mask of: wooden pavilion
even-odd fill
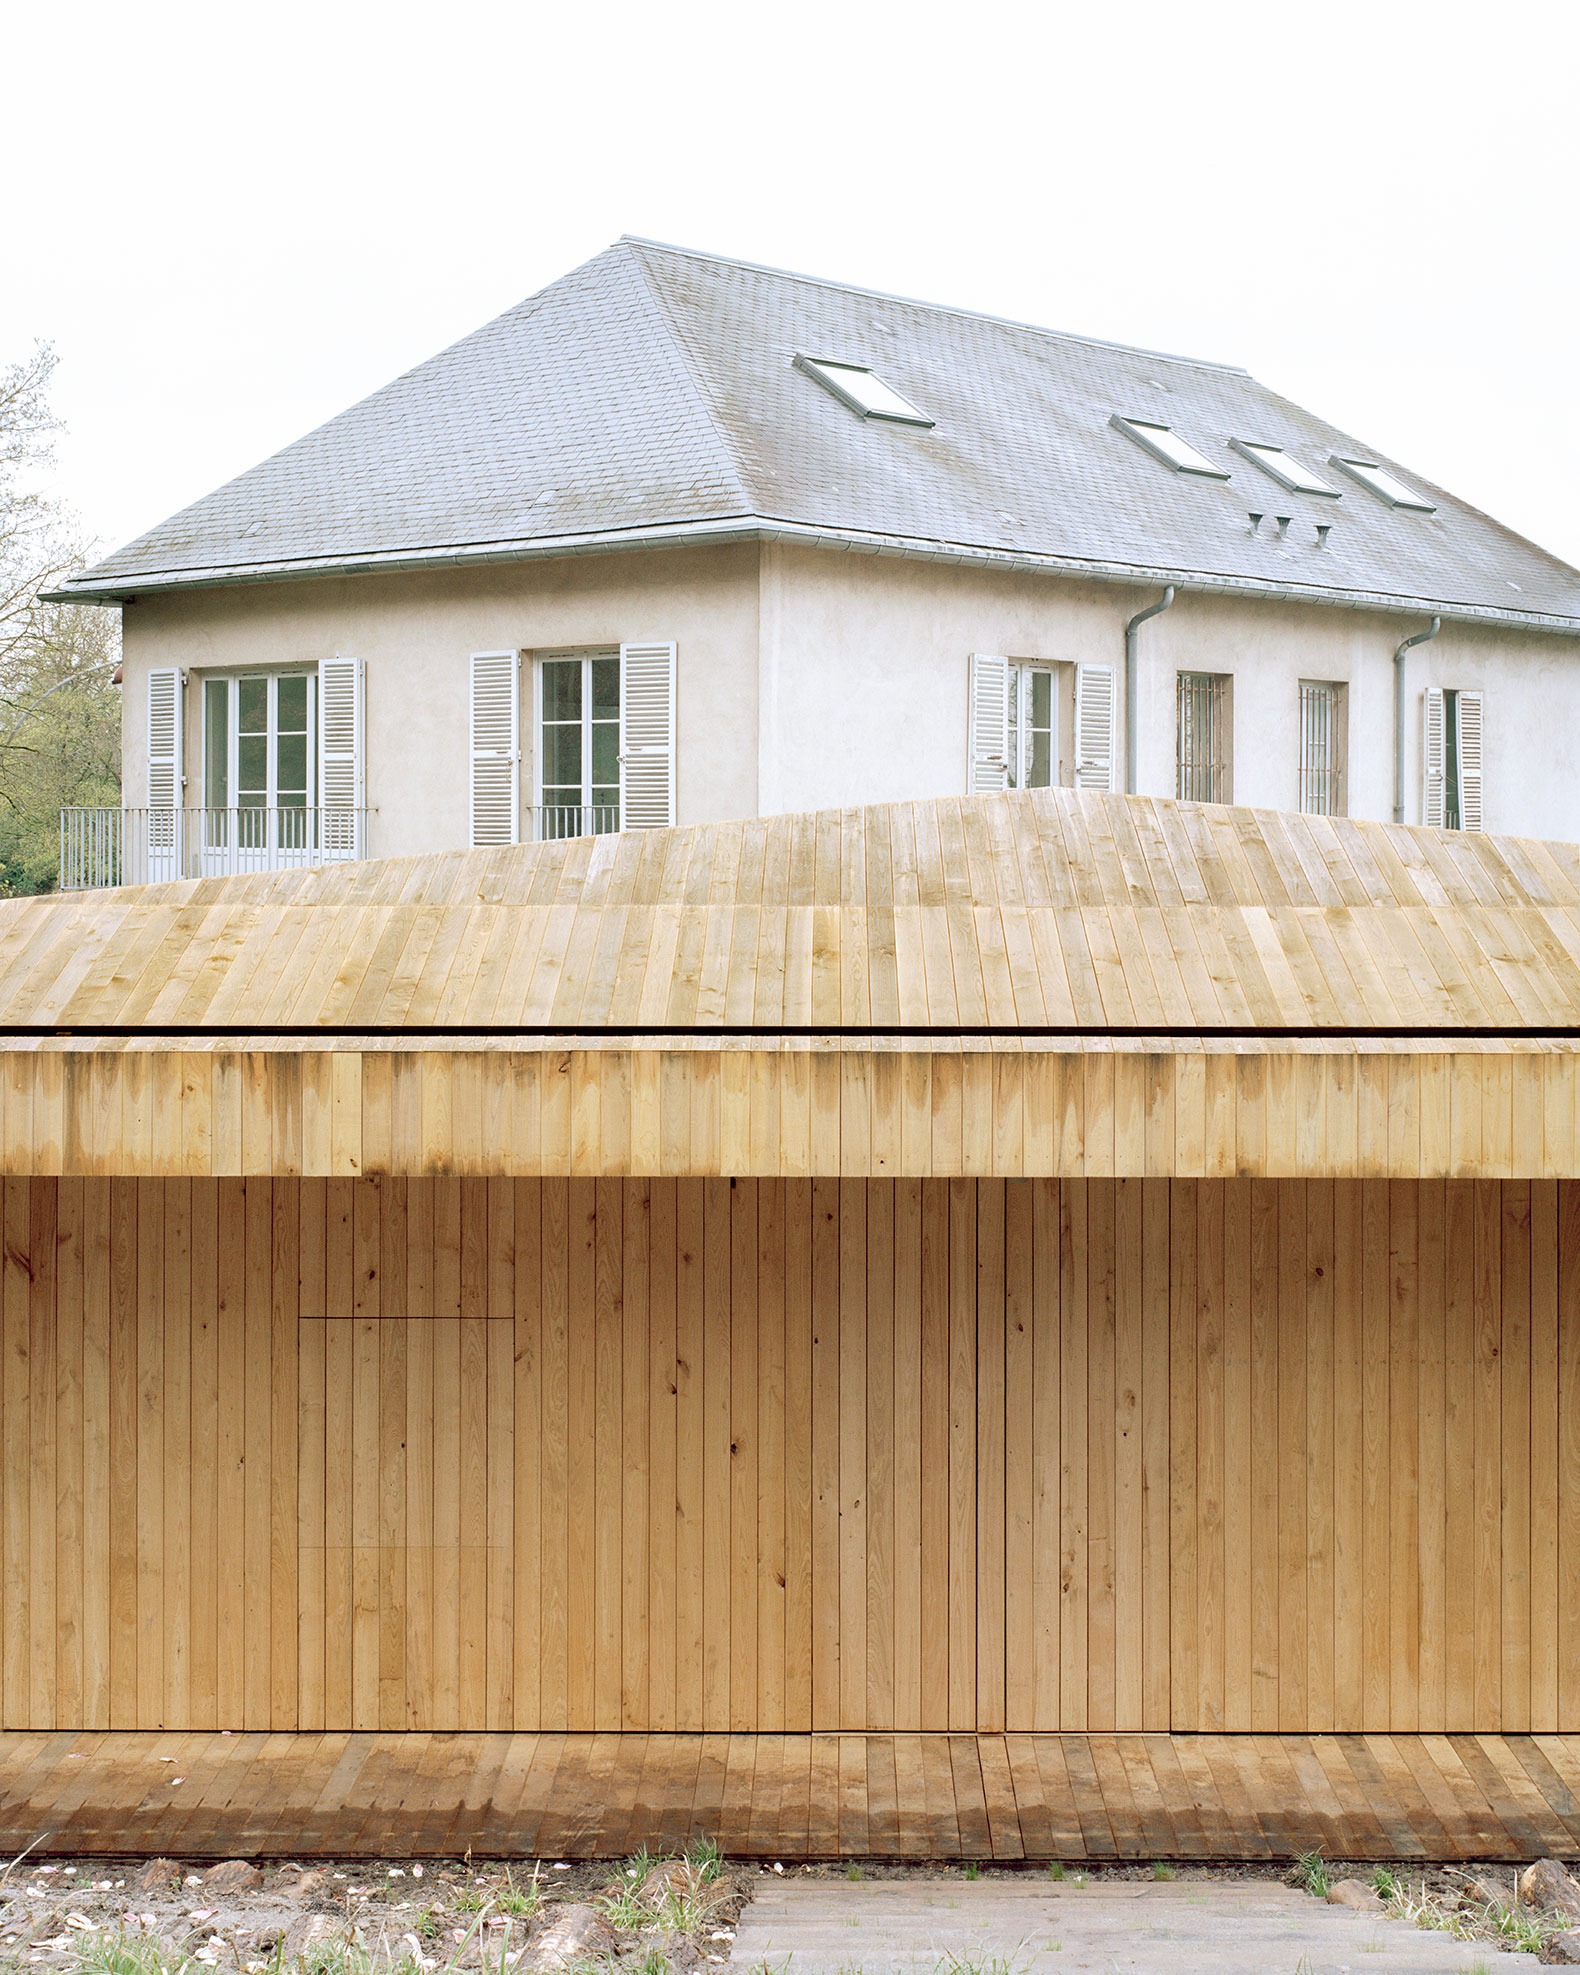
[[[1580,848],[1057,791],[839,812],[4,904],[0,909],[0,1843],[121,1852],[600,1852],[712,1831],[734,1852],[1085,1855],[1519,1856],[1580,1843]]]

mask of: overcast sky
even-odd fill
[[[1245,364],[1269,384],[1580,564],[1580,389],[1576,385],[1579,12],[1571,5],[1450,6],[1274,0],[947,6],[531,5],[462,0],[415,6],[96,4],[15,12],[5,33],[0,363],[44,337],[58,349],[59,487],[104,547],[127,539],[629,232],[1149,347]]]

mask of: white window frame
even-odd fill
[[[1233,799],[1233,675],[1181,669],[1176,676],[1176,800],[1230,804]],[[1204,763],[1186,760],[1187,721],[1186,702],[1188,693],[1198,701],[1198,709],[1207,713],[1214,758]]]
[[[278,681],[283,678],[305,678],[308,682],[307,707],[307,765],[306,808],[315,809],[318,799],[318,673],[315,665],[304,664],[275,667],[211,668],[201,674],[202,732],[199,746],[204,809],[238,808],[239,720],[239,685],[244,680],[264,678],[268,686],[268,767],[266,808],[278,808],[277,752],[278,736]],[[209,781],[209,685],[222,681],[227,685],[226,781],[228,799],[223,803],[213,801]]]
[[[1302,814],[1337,816],[1347,815],[1348,685],[1346,681],[1300,679],[1298,683],[1299,705],[1297,774],[1299,807]],[[1317,760],[1324,738],[1326,743],[1325,760]],[[1318,708],[1325,706],[1325,718],[1318,719]]]
[[[532,691],[532,798],[534,839],[541,836],[545,806],[543,775],[543,669],[546,662],[580,660],[583,666],[583,688],[581,809],[611,809],[609,804],[592,804],[592,722],[585,711],[591,706],[591,662],[598,659],[614,659],[620,666],[623,677],[624,666],[621,646],[550,648],[531,651]],[[621,795],[624,785],[623,720],[620,725],[617,792],[612,809],[613,820],[606,828],[589,834],[613,833],[621,827]]]
[[[1007,763],[1008,787],[1022,791],[1032,786],[1026,779],[1030,755],[1030,725],[1016,716],[1026,704],[1032,680],[1037,675],[1048,677],[1050,708],[1049,746],[1050,771],[1048,783],[1035,786],[1058,787],[1060,778],[1059,725],[1060,670],[1057,663],[1011,659],[1008,663],[1008,746]]]

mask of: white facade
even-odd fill
[[[369,814],[365,854],[429,851],[534,832],[545,732],[538,698],[539,654],[646,652],[642,819],[684,822],[965,793],[971,783],[970,662],[974,653],[1051,671],[1057,781],[1069,785],[1078,771],[1073,731],[1077,667],[1109,668],[1115,704],[1110,786],[1124,787],[1126,620],[1159,597],[1159,589],[772,543],[482,565],[423,573],[295,580],[145,596],[125,612],[125,803],[148,802],[150,676],[174,668],[184,676],[183,804],[206,804],[203,682],[343,659],[362,661],[360,785]],[[1344,688],[1347,814],[1387,821],[1394,811],[1394,651],[1431,613],[1393,614],[1296,601],[1272,603],[1180,588],[1172,608],[1139,628],[1137,784],[1141,793],[1174,797],[1178,790],[1178,675],[1222,676],[1228,725],[1224,793],[1231,801],[1291,810],[1300,807],[1300,682],[1337,682]],[[1406,657],[1405,820],[1423,821],[1423,696],[1428,688],[1481,695],[1483,827],[1524,836],[1580,837],[1580,639],[1444,621],[1438,636]],[[515,822],[500,825],[497,771],[485,761],[489,816],[478,823],[479,758],[496,743],[476,730],[473,655],[490,655],[491,734],[514,734]],[[499,679],[515,674],[516,726],[500,725]],[[674,646],[673,700],[666,710],[662,667],[653,655]],[[651,754],[670,722],[673,759],[659,772]]]

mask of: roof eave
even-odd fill
[[[817,526],[773,517],[750,515],[548,537],[149,572],[95,582],[90,575],[40,595],[45,602],[126,605],[145,595],[373,572],[408,573],[430,569],[753,541],[780,541],[843,551],[1000,568],[1015,573],[1047,573],[1133,586],[1168,584],[1200,593],[1236,595],[1259,601],[1301,601],[1401,615],[1435,612],[1450,620],[1571,636],[1580,635],[1580,617],[1474,604],[1440,597],[1407,595],[1301,582],[1280,583],[1162,564],[1131,563]]]

